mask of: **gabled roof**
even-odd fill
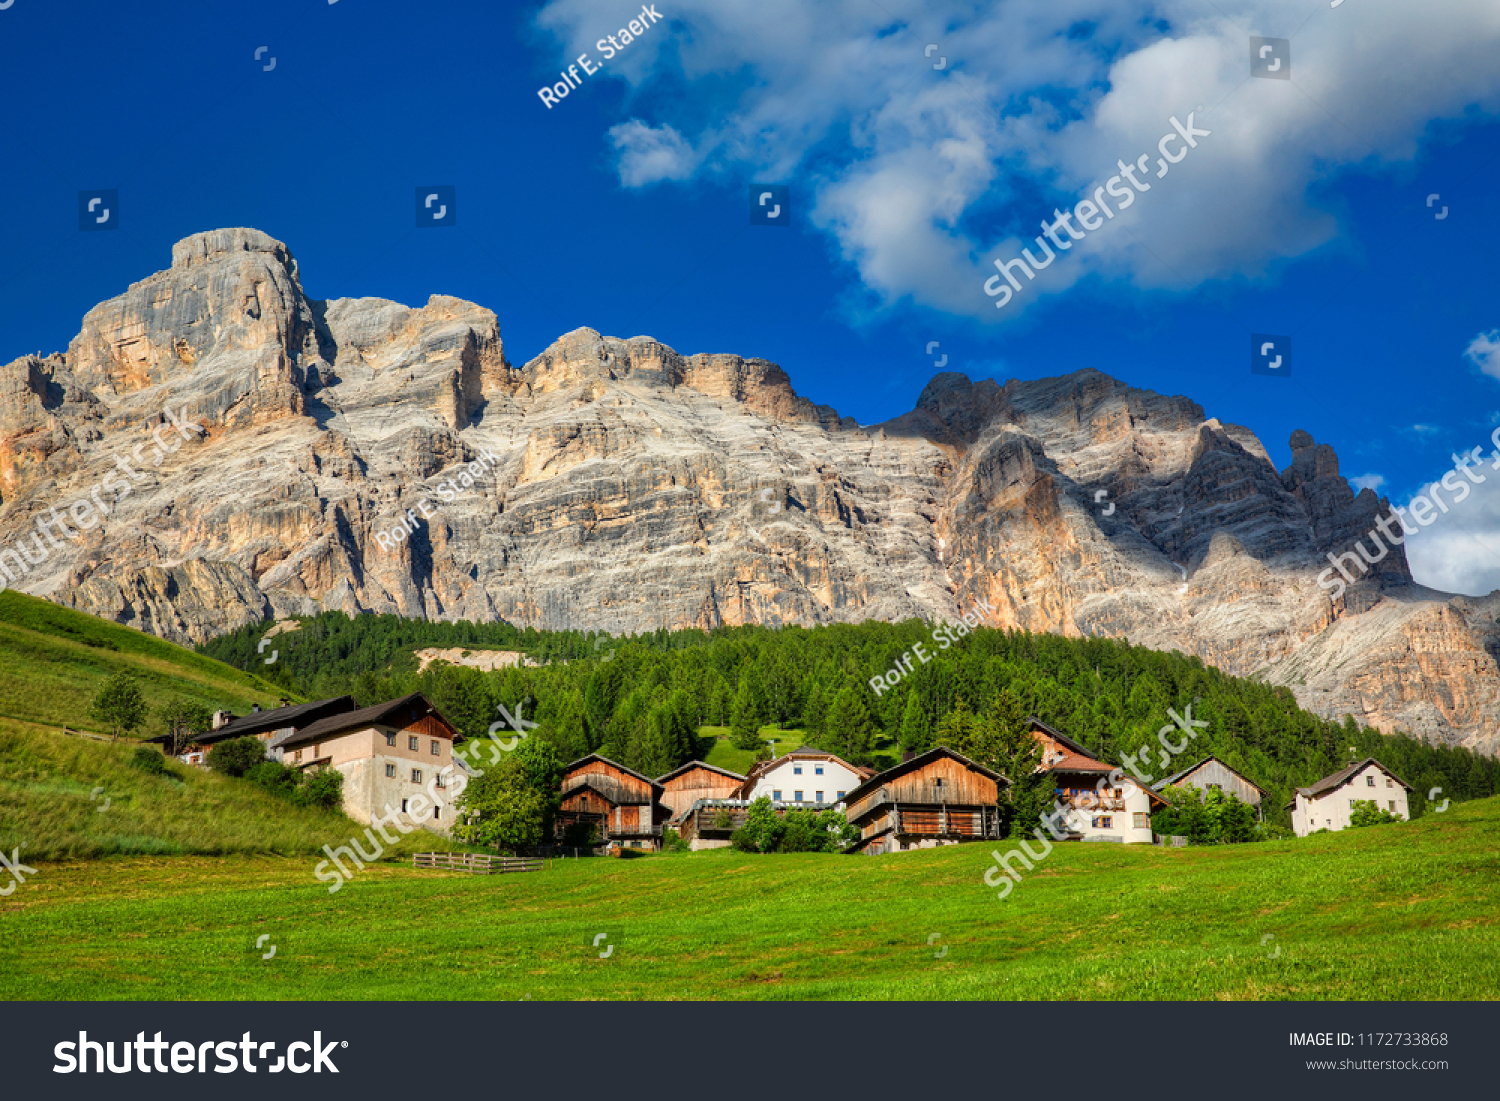
[[[661,787],[660,783],[649,778],[613,760],[596,753],[592,753],[570,763],[564,767],[564,777],[576,768],[593,761],[597,761],[606,764],[642,781],[654,788]]]
[[[681,774],[694,769],[702,769],[714,772],[735,780],[743,782],[746,778],[745,776],[717,766],[712,765],[702,761],[694,760],[686,763],[656,779],[655,784],[662,785]]]
[[[912,771],[917,770],[942,757],[947,757],[1001,784],[1009,786],[1010,781],[1001,774],[977,763],[945,746],[940,745],[913,757],[871,777],[846,794],[844,802],[850,806],[868,793]]]
[[[1415,791],[1413,787],[1390,770],[1373,757],[1368,757],[1363,760],[1321,779],[1309,787],[1296,789],[1298,793],[1312,799],[1337,789],[1345,784],[1368,765],[1373,764],[1388,776],[1395,780],[1409,791]]]
[[[1050,765],[1039,766],[1036,771],[1042,773],[1086,773],[1105,775],[1113,773],[1117,766],[1111,765],[1095,756],[1090,750],[1034,716],[1030,716],[1026,723],[1039,727],[1069,750]],[[1166,800],[1152,789],[1151,785],[1138,780],[1127,773],[1122,779],[1148,796],[1148,803],[1159,803],[1166,806]]]
[[[1266,790],[1253,782],[1237,770],[1211,754],[1196,763],[1153,784],[1153,790],[1159,791],[1166,787],[1177,783],[1211,761],[1216,762],[1248,785],[1260,792],[1263,796],[1267,794]]]
[[[271,747],[285,749],[316,742],[354,730],[375,725],[407,725],[428,715],[435,716],[448,730],[450,738],[458,734],[457,729],[419,692],[404,697],[347,713],[331,715],[289,735],[274,739]]]
[[[303,727],[330,715],[355,711],[357,705],[353,697],[346,695],[265,711],[259,711],[234,719],[217,730],[207,732],[196,740],[199,744],[210,745],[223,740],[291,727]]]
[[[862,775],[866,772],[858,766],[853,765],[834,754],[812,746],[804,745],[781,756],[767,761],[756,762],[745,779],[747,786],[751,786],[765,773],[790,761],[809,760],[822,760],[837,763],[857,775]]]
[[[1065,735],[1055,728],[1034,716],[1027,716],[1026,725],[1039,727],[1054,739],[1075,753],[1092,760],[1097,760],[1094,754],[1085,746]]]

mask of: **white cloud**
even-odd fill
[[[1421,423],[1410,425],[1408,431],[1419,436],[1427,436],[1434,435],[1441,431],[1440,427]]]
[[[1445,0],[1442,19],[1402,0],[1366,0],[1334,10],[1302,0],[1251,0],[1227,7],[1188,0],[1003,0],[996,4],[932,0],[920,6],[844,0],[674,0],[667,18],[604,71],[638,86],[653,80],[653,124],[633,122],[612,131],[622,184],[637,187],[703,172],[729,179],[787,179],[812,222],[831,233],[880,307],[904,301],[993,321],[998,313],[980,289],[995,257],[1010,258],[1056,204],[1070,205],[1118,172],[1116,162],[1149,151],[1154,167],[1158,140],[1201,103],[1196,125],[1214,133],[1127,210],[1050,266],[1002,315],[1008,317],[1087,278],[1149,289],[1259,276],[1338,238],[1344,212],[1324,187],[1338,173],[1405,171],[1420,151],[1432,121],[1500,111],[1500,7],[1491,0]],[[559,54],[574,57],[619,23],[615,0],[550,0],[537,21],[567,44]],[[1249,79],[1248,34],[1293,37],[1292,81]],[[935,42],[949,65],[938,73],[922,52]]]
[[[1369,473],[1349,479],[1351,485],[1358,491],[1367,488],[1378,494],[1380,490],[1386,483],[1386,479],[1379,474]]]
[[[668,124],[654,128],[635,118],[610,128],[608,135],[619,156],[618,169],[621,181],[626,187],[639,187],[667,180],[689,179],[703,158],[679,132]]]
[[[1478,367],[1483,374],[1500,379],[1500,329],[1477,335],[1465,350],[1465,356]]]

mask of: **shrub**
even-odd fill
[[[295,801],[303,805],[316,806],[331,810],[339,808],[342,803],[342,786],[344,774],[335,768],[321,768],[302,775],[302,782],[294,796]]]
[[[666,827],[663,832],[663,850],[673,852],[686,852],[691,850],[688,842],[682,839],[678,831]]]
[[[726,807],[722,807],[717,809],[713,819],[713,825],[715,829],[724,830],[733,828],[733,815],[730,809]]]
[[[234,777],[240,777],[257,764],[265,759],[264,744],[258,739],[249,736],[224,740],[213,745],[207,756],[207,764],[210,769]]]
[[[1350,814],[1350,827],[1355,828],[1404,821],[1400,816],[1380,808],[1376,802],[1368,800],[1360,800],[1355,802]]]
[[[298,772],[277,761],[263,760],[248,768],[243,774],[244,778],[268,789],[284,795],[291,795],[298,788],[301,777]]]
[[[168,775],[172,774],[162,753],[155,749],[148,746],[139,746],[133,752],[129,760],[131,766],[153,775]]]

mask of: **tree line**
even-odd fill
[[[764,725],[801,728],[806,741],[855,763],[882,767],[940,742],[963,742],[962,717],[999,713],[1012,741],[1016,716],[1036,715],[1112,762],[1154,743],[1172,708],[1208,722],[1190,751],[1169,764],[1141,766],[1156,779],[1212,753],[1266,790],[1266,819],[1286,825],[1292,793],[1360,757],[1372,755],[1416,787],[1412,815],[1419,816],[1431,787],[1457,802],[1500,792],[1500,762],[1462,748],[1432,745],[1404,735],[1386,736],[1351,719],[1333,723],[1300,709],[1289,689],[1226,675],[1191,655],[1158,652],[1119,640],[977,629],[925,662],[914,661],[893,690],[871,685],[931,634],[924,621],[772,628],[754,626],[652,633],[616,639],[590,633],[521,630],[509,624],[438,623],[384,615],[349,616],[332,611],[303,620],[301,630],[278,635],[279,663],[266,668],[256,646],[269,624],[251,625],[199,647],[205,654],[272,678],[307,699],[351,693],[362,707],[420,690],[470,739],[501,718],[497,706],[540,726],[532,734],[553,744],[564,762],[596,751],[651,777],[701,755],[700,727],[727,727],[747,745]],[[539,663],[487,672],[436,663],[419,674],[411,650],[426,646],[518,649]]]

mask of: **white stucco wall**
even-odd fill
[[[1095,841],[1151,844],[1153,840],[1150,824],[1151,800],[1144,790],[1127,780],[1122,786],[1124,810],[1109,810],[1103,809],[1092,811],[1076,810],[1070,816],[1066,823],[1070,829],[1082,834],[1084,841]],[[1142,827],[1136,827],[1134,816],[1138,813],[1145,815]],[[1101,818],[1110,820],[1109,827],[1095,826],[1094,821]]]
[[[842,801],[838,793],[852,791],[862,782],[862,778],[852,770],[835,762],[787,757],[777,762],[758,779],[749,796],[752,800],[764,796],[774,798],[774,792],[780,790],[782,802],[793,802],[798,789],[803,792],[803,803],[816,805],[815,792],[823,791],[823,806],[833,807]],[[817,768],[823,768],[823,775],[817,775]],[[799,776],[795,771],[799,766],[802,770]]]

